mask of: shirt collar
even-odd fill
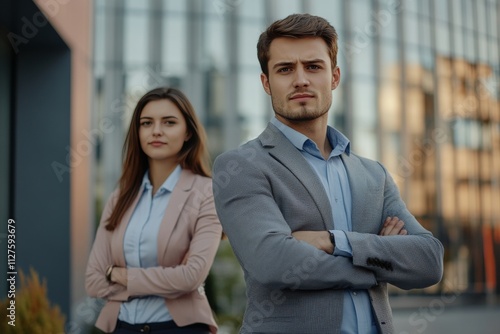
[[[172,173],[171,173],[163,183],[158,190],[158,194],[164,193],[165,191],[172,192],[178,180],[179,180],[182,169],[178,164]],[[146,189],[151,189],[152,185],[149,179],[149,170],[148,170],[143,177],[142,184],[145,190]]]
[[[279,120],[275,117],[273,117],[270,122],[280,130],[283,134],[297,149],[301,150],[306,150],[308,151],[312,149],[319,151],[316,144],[310,139],[306,136],[299,132],[286,125]],[[333,149],[330,156],[336,156],[345,153],[350,156],[350,142],[346,136],[341,133],[341,132],[330,126],[327,126],[327,137]]]

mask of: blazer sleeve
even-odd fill
[[[179,265],[171,267],[128,268],[128,293],[132,296],[156,295],[169,299],[177,298],[187,293],[197,290],[203,283],[206,279],[214,260],[222,235],[222,229],[214,207],[214,199],[210,180],[202,192],[204,194],[200,201],[196,201],[198,209],[198,213],[192,238],[189,246],[189,250],[184,259]],[[189,203],[191,211],[196,204],[194,203]]]
[[[332,288],[340,289],[347,288],[368,288],[377,284],[374,274],[368,269],[353,265],[351,259],[332,256],[292,237],[290,228],[282,214],[280,208],[273,195],[273,190],[268,177],[279,177],[279,175],[267,175],[242,153],[235,150],[219,155],[214,163],[214,188],[216,208],[225,233],[228,237],[235,254],[246,273],[261,284],[284,289],[318,290]]]
[[[385,173],[384,200],[383,218],[390,216],[395,216],[404,221],[408,235],[400,236],[381,236],[373,234],[346,232],[347,237],[352,247],[354,265],[371,270],[375,273],[378,282],[387,282],[403,289],[423,288],[438,283],[441,279],[443,272],[443,260],[444,248],[439,240],[433,237],[432,233],[422,227],[412,214],[408,210],[400,195],[397,187],[387,170],[382,166]]]
[[[105,228],[106,223],[110,216],[114,207],[119,191],[115,191],[110,197],[104,208],[91,251],[87,265],[85,283],[87,294],[92,297],[101,298],[117,301],[124,301],[128,300],[128,295],[125,287],[119,284],[113,284],[108,282],[105,276],[106,269],[113,264],[111,249],[111,241],[112,231],[107,231]]]

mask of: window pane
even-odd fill
[[[128,64],[134,66],[147,62],[148,39],[143,36],[148,36],[147,25],[148,22],[147,11],[143,10],[135,12],[127,9],[124,19],[124,61]]]
[[[187,26],[186,16],[173,16],[169,15],[165,21],[163,34],[164,38],[163,45],[163,53],[166,63],[165,67],[167,68],[169,73],[176,75],[184,75],[187,70],[186,64],[187,54],[187,45],[188,39],[186,26]]]
[[[448,5],[447,1],[433,1],[432,3],[435,7],[435,14],[438,21],[447,22],[448,22],[449,19],[448,14]]]
[[[451,54],[450,49],[450,36],[448,28],[448,25],[445,23],[437,22],[436,27],[436,47],[437,51],[439,54],[448,56]]]
[[[408,44],[418,45],[419,43],[419,26],[418,19],[415,15],[409,14],[404,19],[404,42]]]

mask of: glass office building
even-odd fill
[[[190,98],[207,129],[212,158],[258,135],[273,115],[269,98],[261,87],[256,45],[259,34],[272,21],[292,13],[305,12],[322,16],[330,21],[339,33],[338,61],[342,75],[340,87],[334,91],[329,123],[349,136],[354,152],[382,162],[393,175],[410,210],[424,226],[433,232],[446,247],[444,280],[441,284],[417,293],[457,292],[484,295],[500,295],[500,111],[499,107],[500,49],[500,0],[238,0],[137,1],[94,0],[94,72],[95,78],[93,124],[99,139],[95,159],[95,190],[98,201],[97,211],[115,186],[120,173],[121,153],[125,131],[136,101],[147,90],[161,84],[180,87]]]

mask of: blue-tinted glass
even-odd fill
[[[141,11],[147,11],[149,8],[149,4],[147,1],[137,0],[126,0],[125,3],[127,10],[136,11],[134,12]]]
[[[373,12],[372,17],[376,23],[380,26],[380,36],[382,39],[397,40],[398,16],[402,14],[404,7],[401,3],[389,1],[379,0],[378,6],[378,10]]]
[[[477,38],[478,47],[477,54],[477,59],[481,62],[486,63],[488,60],[488,50],[487,37],[484,35],[479,35]]]
[[[420,62],[423,68],[431,70],[434,68],[434,54],[430,48],[421,48],[420,51]]]
[[[452,32],[453,42],[453,49],[452,51],[455,58],[465,57],[464,56],[465,53],[464,48],[464,40],[463,33],[462,29],[455,27]]]
[[[371,37],[377,29],[376,26],[376,22],[372,14],[373,9],[371,5],[371,1],[350,0],[348,3],[349,12],[350,16],[350,22],[351,26],[348,29],[362,32],[367,35]]]
[[[164,2],[163,7],[167,10],[172,13],[185,13],[187,10],[187,1],[169,0],[163,0]]]
[[[147,62],[148,54],[148,39],[143,37],[148,36],[148,21],[149,19],[147,10],[130,10],[127,8],[125,17],[124,18],[124,61],[129,65],[136,66]]]
[[[436,25],[436,47],[438,54],[443,55],[449,56],[451,54],[450,49],[450,38],[449,27],[447,23],[437,22]]]
[[[487,32],[487,26],[486,28],[487,20],[487,16],[485,4],[484,0],[478,0],[475,4],[477,12],[476,23],[477,21],[477,29],[480,35],[485,35]]]
[[[488,45],[489,45],[488,49],[488,53],[489,63],[493,65],[498,67],[500,60],[499,50],[498,45],[498,41],[493,39],[488,39]]]
[[[239,74],[238,85],[238,111],[242,117],[245,137],[244,140],[255,138],[263,129],[269,120],[270,113],[267,107],[270,99],[263,89],[260,79],[260,70],[248,70]]]
[[[95,7],[94,24],[94,29],[95,33],[93,34],[94,38],[94,58],[95,62],[94,69],[94,75],[99,77],[103,75],[106,67],[105,64],[105,47],[106,43],[105,36],[105,29],[106,16],[105,12],[104,7],[101,1],[95,3],[100,5]]]
[[[318,1],[310,1],[310,13],[313,15],[317,15],[321,16],[330,22],[330,23],[338,32],[344,30],[343,10],[343,6],[342,1],[320,0]]]
[[[404,17],[404,43],[415,45],[419,45],[419,21],[418,17],[412,14],[409,14]]]
[[[264,5],[263,0],[255,0],[251,1],[243,0],[233,0],[234,3],[239,3],[238,8],[238,12],[240,17],[255,19],[261,19],[264,15]]]
[[[464,10],[463,15],[464,23],[467,29],[471,30],[471,31],[475,29],[474,24],[474,13],[473,4],[471,0],[462,0],[464,5]]]
[[[419,12],[419,7],[418,9],[419,3],[421,1],[415,0],[402,0],[403,8],[403,9],[405,13],[409,13],[418,14]]]
[[[449,18],[449,13],[448,2],[446,1],[441,0],[439,1],[432,1],[431,5],[435,6],[434,7],[436,19],[443,22],[448,22]]]
[[[388,79],[395,80],[399,80],[400,78],[398,46],[395,42],[384,42],[380,46],[380,76]]]
[[[302,11],[301,1],[299,0],[275,0],[273,2],[275,13],[274,13],[277,19],[280,19],[285,17],[291,14],[297,13],[301,13]]]
[[[168,16],[164,23],[163,30],[163,49],[164,65],[167,69],[167,71],[173,75],[185,75],[187,70],[186,60],[188,59],[187,54],[187,43],[189,42],[189,38],[187,30],[187,20],[185,15]]]
[[[497,15],[496,4],[494,4],[488,3],[487,8],[488,20],[487,34],[493,37],[494,38],[498,38],[498,26]]]
[[[260,67],[257,56],[257,49],[256,47],[258,39],[262,31],[260,25],[252,24],[240,23],[238,41],[238,53],[239,65],[246,67],[252,67],[256,69],[254,70],[259,70]]]
[[[345,60],[350,63],[350,68],[352,73],[356,75],[360,75],[371,76],[375,75],[375,66],[374,62],[375,58],[374,53],[374,41],[370,40],[367,40],[367,44],[364,45],[360,44],[356,45],[354,52],[350,53],[348,58],[347,56]]]
[[[431,32],[431,22],[430,22],[428,17],[424,18],[421,18],[419,22],[419,39],[420,43],[419,44],[424,47],[431,48],[433,47],[432,43]]]
[[[450,2],[451,7],[453,15],[452,17],[452,21],[454,25],[458,27],[462,27],[464,24],[462,14],[462,2],[463,1],[459,0],[458,1],[454,1]]]
[[[377,118],[376,111],[377,113],[375,94],[375,78],[371,77],[371,78],[355,76],[352,82],[353,85],[352,90],[352,107],[355,125],[361,128],[370,129],[375,127]]]
[[[212,16],[206,19],[206,25],[204,31],[204,44],[205,48],[204,53],[206,55],[208,66],[209,64],[210,68],[214,67],[219,70],[226,69],[228,64],[226,44],[227,41],[225,28],[224,21],[219,19],[220,18]]]
[[[418,7],[419,13],[420,16],[424,16],[425,18],[429,18],[430,16],[430,5],[428,0],[420,0],[416,3],[418,3]]]
[[[412,65],[415,64],[419,64],[420,62],[421,49],[417,46],[412,45],[408,45],[405,50],[405,60],[406,64]]]
[[[464,35],[465,49],[465,56],[467,60],[471,62],[475,62],[477,58],[477,55],[476,40],[472,32],[471,32],[466,31]]]

